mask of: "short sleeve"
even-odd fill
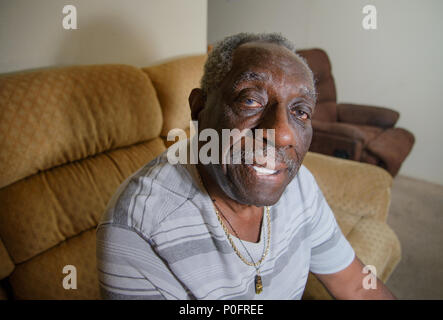
[[[152,300],[175,299],[189,299],[186,291],[174,276],[166,265],[153,249],[149,242],[133,230],[122,226],[111,224],[105,224],[99,226],[97,230],[97,267],[100,290],[102,298],[107,299],[130,300],[135,299]]]
[[[355,257],[355,252],[343,234],[337,223],[333,213],[319,188],[317,188],[313,206],[313,217],[311,221],[311,254],[310,271],[319,274],[328,274],[335,273],[344,269],[351,264]]]

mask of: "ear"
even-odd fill
[[[194,121],[198,120],[198,116],[201,111],[204,107],[205,103],[203,92],[200,88],[194,88],[191,92],[189,97],[188,99],[191,111],[191,117]]]

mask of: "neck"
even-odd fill
[[[219,210],[222,210],[224,215],[235,216],[235,218],[249,220],[254,217],[261,216],[264,208],[251,205],[243,204],[238,202],[226,195],[226,193],[222,190],[218,184],[206,170],[204,166],[198,163],[197,168],[203,183],[212,200]]]

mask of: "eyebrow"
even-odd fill
[[[302,92],[304,96],[306,96],[311,99],[315,102],[317,101],[318,93],[316,91],[315,87],[312,89],[308,89],[307,87],[303,86],[301,89]]]
[[[259,73],[251,71],[247,71],[240,73],[240,74],[234,82],[233,85],[233,89],[236,90],[241,83],[251,81],[265,82],[269,80],[270,78],[268,74],[264,73]],[[309,89],[305,86],[304,85],[301,89],[303,95],[311,99],[315,102],[317,101],[318,94],[316,91],[315,86],[313,89]]]
[[[243,82],[255,81],[262,82],[268,81],[270,79],[269,75],[268,75],[264,73],[259,73],[251,71],[245,71],[247,72],[242,72],[237,78],[233,84],[233,88],[236,89]]]

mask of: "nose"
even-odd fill
[[[295,147],[296,143],[296,133],[294,129],[291,125],[288,112],[282,104],[278,104],[273,107],[268,109],[262,122],[260,127],[264,129],[274,129],[275,146],[278,148],[288,148]],[[267,140],[268,133],[267,130],[263,130],[263,137]]]

